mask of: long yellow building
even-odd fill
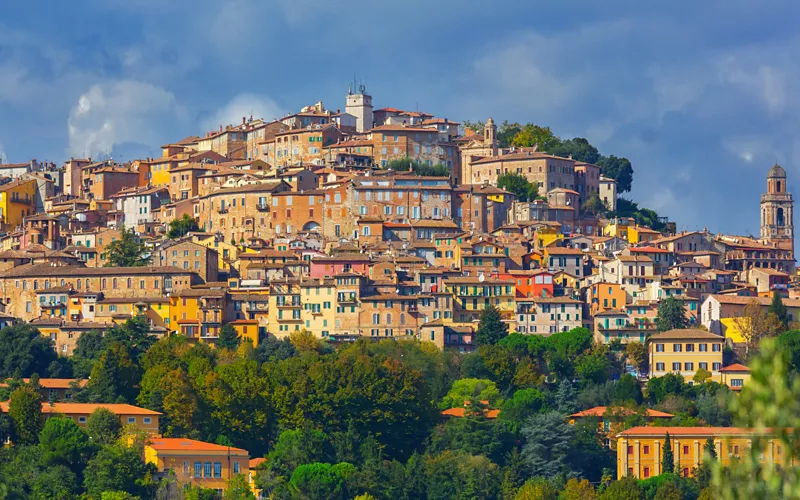
[[[727,427],[635,427],[617,434],[617,470],[618,478],[628,476],[644,479],[669,471],[662,471],[663,450],[668,432],[677,472],[684,477],[690,477],[703,461],[704,455],[704,448],[709,438],[713,439],[717,457],[724,466],[744,455],[751,446],[755,435],[755,429]],[[780,464],[790,450],[784,449],[778,441],[768,438],[765,450],[761,455],[763,462],[772,461]]]

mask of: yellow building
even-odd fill
[[[299,331],[304,324],[301,297],[301,291],[298,280],[273,280],[270,285],[268,312],[269,318],[269,333],[280,339],[287,337],[294,331]]]
[[[534,235],[534,240],[536,243],[536,250],[542,250],[556,244],[564,239],[564,234],[560,231],[560,227],[556,227],[548,225],[541,225],[536,228]]]
[[[662,233],[646,227],[635,225],[627,229],[628,242],[631,244],[635,244],[649,242],[662,237]]]
[[[663,448],[668,432],[676,466],[679,464],[679,474],[684,477],[690,477],[702,462],[706,443],[709,438],[713,439],[717,456],[725,466],[733,460],[745,454],[752,444],[755,433],[754,429],[726,427],[635,427],[617,434],[617,466],[618,478],[629,476],[644,479],[661,474]],[[781,464],[785,453],[791,452],[782,448],[781,444],[770,438],[762,455],[764,462],[773,461]]]
[[[676,329],[653,335],[649,338],[648,344],[650,373],[651,377],[659,377],[671,373],[677,373],[683,375],[686,381],[691,381],[698,370],[702,368],[710,373],[713,380],[720,380],[723,359],[722,354],[725,338],[706,331],[695,329]]]
[[[338,307],[336,285],[334,278],[319,278],[299,281],[301,295],[303,327],[318,337],[325,338],[329,337],[334,330],[336,317],[336,311]]]
[[[88,419],[95,410],[102,408],[107,409],[118,417],[123,427],[127,426],[150,435],[159,435],[159,418],[162,413],[126,404],[102,404],[55,402],[42,402],[42,413],[45,419],[57,416],[64,416],[72,419],[81,427],[85,427]],[[7,414],[9,402],[0,402],[0,411]]]
[[[238,263],[239,247],[224,241],[217,241],[216,237],[212,234],[198,234],[193,236],[192,241],[198,244],[217,251],[218,253],[218,271],[230,274],[231,267],[239,271]]]
[[[728,386],[731,390],[738,391],[742,389],[750,380],[751,376],[750,369],[746,366],[736,363],[723,367],[720,371],[720,377],[719,382],[724,385]]]
[[[439,235],[435,237],[435,244],[434,265],[451,269],[459,269],[461,264],[462,252],[461,246],[462,238],[455,235]]]
[[[24,217],[35,214],[36,201],[37,181],[34,179],[18,179],[0,186],[0,225],[8,229],[13,229],[23,224]]]
[[[220,493],[225,490],[230,479],[239,474],[246,476],[249,472],[249,454],[246,450],[183,438],[154,438],[147,442],[144,449],[145,461],[156,466],[158,472],[172,471],[179,486],[190,484],[196,487],[213,489]]]
[[[227,303],[227,290],[220,288],[192,288],[179,291],[170,297],[170,310],[171,316],[170,329],[179,333],[192,340],[215,343],[219,336],[225,317],[225,311]]]
[[[615,435],[624,430],[625,426],[625,421],[633,417],[640,416],[647,425],[653,425],[660,420],[666,420],[674,417],[674,415],[656,410],[650,409],[644,409],[639,416],[636,411],[623,406],[615,407],[598,406],[572,414],[571,413],[569,423],[573,425],[579,421],[589,419],[597,420],[598,430],[604,437],[604,445],[612,449],[616,449],[616,440],[613,439]]]
[[[513,320],[515,308],[516,287],[514,281],[506,281],[481,277],[452,277],[443,281],[445,292],[453,297],[453,323],[470,323],[478,320],[482,311],[489,306],[494,306],[499,309],[504,319]]]

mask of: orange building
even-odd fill
[[[103,408],[108,410],[118,416],[123,427],[129,426],[151,435],[159,435],[159,418],[162,413],[127,404],[106,404],[47,402],[42,402],[42,413],[45,419],[57,416],[63,416],[74,420],[80,427],[84,427],[92,413],[98,409]],[[9,402],[0,402],[0,412],[8,413]]]
[[[148,441],[144,446],[145,462],[154,464],[159,472],[171,472],[175,474],[176,481],[181,486],[189,484],[196,487],[215,489],[219,494],[225,490],[230,479],[239,474],[245,475],[249,473],[249,454],[247,450],[183,438],[156,438]]]
[[[581,420],[592,419],[596,419],[598,423],[598,431],[604,435],[604,444],[612,449],[616,448],[616,442],[612,437],[625,429],[625,421],[636,417],[640,417],[645,421],[647,425],[653,425],[659,420],[666,420],[674,417],[674,415],[656,410],[651,409],[647,409],[640,415],[633,410],[625,407],[613,407],[599,406],[584,410],[570,415],[570,423],[573,424]]]
[[[626,304],[626,293],[620,284],[605,282],[600,282],[594,284],[587,289],[587,301],[590,306],[591,314],[613,310],[617,311],[623,309]]]

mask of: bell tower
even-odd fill
[[[786,179],[786,172],[782,167],[776,164],[769,171],[767,177],[767,192],[761,196],[761,238],[768,241],[793,245],[793,199],[791,193],[787,192]]]

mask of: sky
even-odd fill
[[[760,194],[766,190],[765,173],[776,161],[787,169],[789,189],[800,192],[800,72],[800,3],[789,0],[722,0],[655,2],[636,0],[487,1],[407,0],[403,2],[307,0],[83,0],[79,2],[43,0],[36,2],[4,2],[0,14],[0,159],[16,163],[35,158],[60,163],[71,156],[110,155],[121,162],[156,153],[161,144],[206,132],[250,115],[272,119],[322,100],[329,109],[343,108],[348,84],[355,76],[366,84],[375,106],[424,111],[453,120],[529,121],[549,127],[560,137],[585,137],[603,153],[629,157],[635,169],[633,191],[628,196],[677,222],[679,229],[758,235]]]

